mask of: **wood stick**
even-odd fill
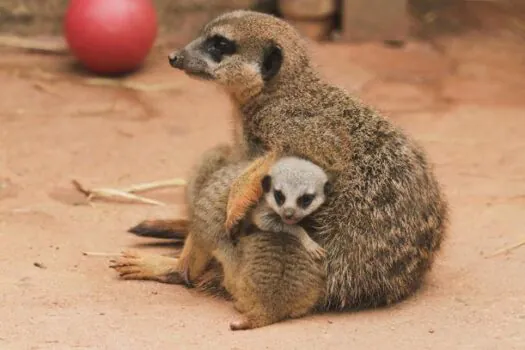
[[[123,191],[132,193],[137,192],[142,192],[157,189],[172,187],[177,187],[186,186],[187,182],[181,178],[173,178],[175,179],[157,181],[153,182],[138,184],[133,185],[123,189]]]
[[[113,253],[97,252],[83,252],[81,253],[85,256],[91,256],[108,257],[117,257],[121,255],[122,254],[117,253]]]
[[[524,240],[517,242],[517,243],[505,248],[503,248],[487,256],[487,258],[489,258],[497,256],[502,254],[507,253],[520,247],[525,245],[525,238]]]

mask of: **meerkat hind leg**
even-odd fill
[[[239,175],[233,183],[230,190],[227,207],[226,229],[229,230],[240,220],[245,216],[250,206],[258,201],[262,195],[261,181],[275,161],[277,153],[271,152],[259,158],[258,158]]]
[[[193,235],[189,233],[185,241],[179,260],[178,270],[181,274],[186,284],[190,285],[203,275],[212,259],[212,255],[207,249],[200,246],[195,240]]]
[[[233,305],[234,309],[240,313],[244,313],[248,311],[248,309],[244,303],[238,300],[236,301],[235,301]]]
[[[120,257],[111,260],[110,267],[116,270],[119,274],[121,278],[129,280],[151,280],[165,283],[180,284],[184,283],[184,280],[178,269],[179,259],[160,255],[149,254],[145,254],[129,251],[124,251]]]

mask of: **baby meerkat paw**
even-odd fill
[[[318,260],[322,260],[326,255],[326,250],[316,243],[306,246],[306,249],[311,256],[315,259]]]

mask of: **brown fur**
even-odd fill
[[[323,81],[315,71],[300,36],[290,25],[272,16],[251,12],[238,11],[220,16],[208,24],[197,39],[181,51],[171,56],[172,64],[192,75],[205,77],[224,87],[235,102],[242,121],[243,149],[245,159],[264,157],[277,149],[285,155],[293,155],[308,159],[325,169],[333,179],[332,193],[323,207],[311,215],[308,232],[326,251],[325,268],[327,276],[322,305],[324,309],[342,309],[386,305],[402,300],[417,290],[431,266],[444,238],[448,214],[447,204],[423,150],[379,113],[342,90]],[[252,170],[250,175],[243,174],[237,181],[246,181],[250,184],[238,186],[245,189],[232,194],[228,207],[237,217],[227,219],[233,223],[247,211],[249,203],[257,200],[253,195],[257,177]],[[219,62],[212,62],[201,48],[203,42],[216,32],[238,43],[236,53],[225,57]],[[258,66],[261,74],[271,72],[270,76],[257,77]],[[282,61],[277,56],[280,49]]]
[[[269,325],[290,318],[300,317],[307,314],[315,307],[322,295],[324,283],[324,271],[320,262],[315,261],[305,249],[296,236],[279,232],[267,232],[256,230],[250,234],[240,237],[238,243],[234,245],[230,242],[225,242],[215,251],[214,255],[223,266],[224,274],[223,283],[226,289],[233,297],[235,301],[234,307],[244,316],[230,324],[232,330],[252,329]]]

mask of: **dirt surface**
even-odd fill
[[[491,253],[525,240],[525,81],[525,50],[522,42],[508,36],[491,37],[472,35],[443,40],[434,45],[413,42],[401,50],[374,45],[318,45],[313,47],[320,69],[327,78],[373,103],[426,147],[451,203],[452,214],[449,237],[423,289],[410,299],[392,308],[351,313],[317,315],[242,333],[229,332],[228,324],[236,315],[230,303],[208,298],[181,287],[148,282],[120,281],[108,267],[108,257],[83,257],[82,251],[116,252],[129,247],[167,254],[173,248],[128,235],[125,230],[144,218],[181,216],[184,210],[181,189],[167,189],[148,195],[169,204],[165,207],[97,202],[91,207],[73,190],[70,181],[75,178],[90,187],[122,187],[137,183],[183,176],[201,152],[220,141],[229,140],[229,100],[213,86],[190,79],[167,66],[166,50],[152,55],[143,71],[127,78],[145,91],[104,86],[72,68],[70,58],[33,55],[4,50],[0,56],[0,207],[0,316],[0,349],[428,349],[525,349],[525,246],[490,258]]]

